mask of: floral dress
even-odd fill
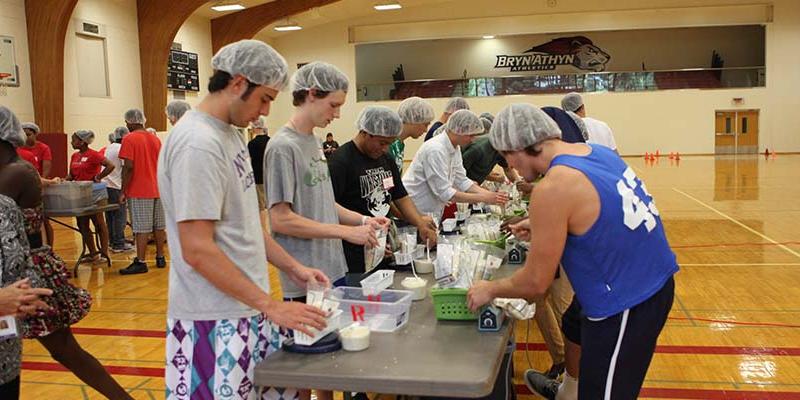
[[[43,299],[51,308],[35,316],[28,317],[23,320],[22,329],[24,338],[36,338],[43,337],[60,329],[68,327],[84,318],[89,312],[92,301],[90,294],[85,290],[75,286],[69,282],[70,273],[67,266],[63,260],[55,254],[50,246],[41,244],[41,227],[44,219],[43,208],[40,204],[37,208],[23,209],[26,231],[34,249],[31,250],[32,268],[42,281],[40,286],[53,290],[53,294]]]
[[[13,199],[0,194],[0,286],[4,287],[26,277],[32,263],[29,254],[29,247],[24,228],[22,214]],[[21,356],[21,341],[19,336],[13,338],[0,340],[0,384],[4,384],[13,380],[20,374]]]

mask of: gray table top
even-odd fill
[[[288,387],[395,394],[464,397],[481,397],[491,393],[511,332],[511,327],[507,320],[500,332],[478,332],[477,321],[436,321],[432,299],[429,293],[426,299],[412,303],[409,323],[394,333],[370,333],[370,348],[360,352],[341,351],[317,355],[294,354],[279,350],[255,368],[255,384],[261,386]],[[396,272],[394,287],[399,288],[399,281],[411,274]],[[434,279],[432,274],[421,275],[427,279],[430,287]],[[510,274],[511,267],[501,268],[502,275]]]
[[[100,213],[115,210],[119,208],[119,204],[107,204],[107,205],[71,210],[45,210],[45,215],[48,217],[78,217],[94,215]]]

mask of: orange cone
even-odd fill
[[[674,154],[675,153],[671,152],[669,154],[669,159],[672,160],[674,159]]]
[[[644,154],[644,158],[645,160],[649,160],[649,155],[646,151]]]
[[[655,156],[656,158],[660,157],[660,151],[658,150],[656,150]]]

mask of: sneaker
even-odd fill
[[[124,245],[120,246],[112,246],[111,248],[111,252],[114,253],[121,253],[133,251],[135,248],[133,245],[126,243]]]
[[[165,268],[166,266],[166,262],[165,257],[161,256],[163,257],[156,257],[156,267],[159,268]]]
[[[555,400],[559,385],[558,381],[548,378],[546,375],[531,369],[525,371],[524,380],[527,387],[532,393],[535,393],[549,400]]]
[[[545,374],[549,379],[558,379],[560,375],[564,373],[565,369],[565,365],[563,362],[558,364],[553,364],[550,368]]]
[[[147,273],[148,269],[146,263],[140,261],[136,257],[133,262],[127,267],[118,271],[122,275],[131,275],[136,274]]]

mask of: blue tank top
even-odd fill
[[[585,315],[591,318],[603,318],[611,316],[642,303],[656,293],[678,269],[676,258],[668,243],[655,202],[643,183],[623,160],[608,148],[598,145],[591,145],[592,152],[586,156],[561,155],[554,158],[549,168],[561,165],[581,171],[590,181],[599,195],[600,209],[598,219],[587,232],[579,236],[568,234],[562,258],[562,263]]]

